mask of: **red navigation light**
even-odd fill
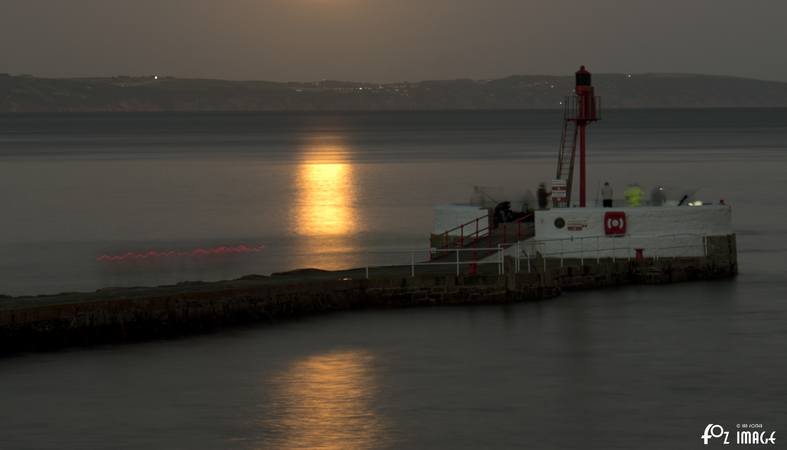
[[[261,252],[265,249],[264,245],[249,246],[242,244],[233,247],[223,246],[211,248],[198,248],[186,251],[180,251],[168,250],[162,251],[152,250],[145,252],[129,252],[117,255],[101,255],[95,259],[100,262],[115,262],[151,260],[163,258],[182,257],[201,257],[210,256],[233,255],[257,253]]]

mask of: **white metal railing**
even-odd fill
[[[546,271],[546,259],[559,259],[562,268],[566,259],[580,259],[580,264],[584,264],[584,259],[595,259],[597,263],[603,258],[610,258],[613,262],[617,259],[623,259],[630,260],[636,256],[636,250],[641,250],[644,257],[657,259],[667,257],[684,257],[689,255],[694,256],[698,253],[702,256],[707,256],[706,236],[692,233],[675,233],[651,236],[637,237],[638,243],[632,244],[632,236],[617,237],[597,236],[550,239],[526,242],[524,246],[518,246],[516,260],[526,259],[528,271],[531,271],[531,259],[542,259]],[[554,243],[559,243],[560,249],[547,251],[547,247],[555,247]],[[680,238],[687,238],[688,244],[676,244],[676,239],[679,243]],[[601,242],[607,242],[612,245],[602,247]],[[579,249],[574,248],[574,242],[579,242]],[[570,248],[566,250],[566,243],[572,243]],[[644,239],[651,245],[641,244]],[[592,244],[586,246],[587,241]],[[516,264],[520,267],[521,263]]]
[[[517,244],[500,244],[496,247],[482,248],[463,248],[445,249],[433,248],[426,250],[408,250],[377,252],[371,252],[367,253],[382,253],[390,255],[398,254],[403,256],[409,256],[410,277],[415,277],[418,268],[437,267],[453,267],[457,276],[461,275],[463,266],[496,265],[498,275],[505,274],[505,252],[507,248]],[[364,267],[366,279],[370,277],[370,273],[376,269],[387,268],[392,266],[377,267],[368,265]],[[481,258],[462,258],[468,253],[487,254]],[[452,255],[450,260],[445,255]],[[428,258],[424,261],[420,260]]]
[[[631,260],[636,258],[636,249],[642,249],[643,257],[656,259],[668,257],[707,255],[706,236],[690,233],[675,233],[634,238],[630,236],[619,237],[596,236],[541,240],[537,241],[522,241],[510,244],[500,244],[496,247],[440,249],[436,248],[416,250],[398,250],[374,252],[365,252],[369,254],[402,255],[401,262],[409,255],[409,264],[378,266],[368,265],[364,267],[365,277],[369,278],[372,272],[379,269],[404,268],[409,266],[410,277],[415,277],[419,269],[452,267],[457,276],[461,275],[463,268],[469,266],[496,265],[498,275],[506,274],[506,256],[513,256],[513,271],[518,273],[526,269],[528,273],[537,270],[536,264],[540,263],[546,272],[548,260],[559,260],[562,268],[568,259],[577,260],[582,264],[587,260],[594,260],[597,264],[602,259],[610,259],[614,262],[619,259]],[[486,254],[482,257],[467,257],[468,253]],[[602,242],[612,244],[602,246]],[[578,241],[579,249],[574,247]],[[557,242],[560,248],[555,249]],[[513,248],[513,255],[509,254]],[[450,259],[445,255],[451,255]]]

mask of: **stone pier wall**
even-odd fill
[[[158,288],[159,293],[128,299],[120,289],[109,298],[89,298],[59,303],[55,296],[48,302],[34,301],[0,309],[0,352],[43,349],[67,346],[135,340],[207,332],[228,326],[256,322],[269,322],[293,317],[356,309],[505,303],[553,297],[560,294],[556,286],[544,287],[539,274],[530,276],[484,277],[427,276],[412,278],[365,280],[302,281],[290,283],[224,288],[217,282],[215,288],[193,293],[189,290]]]
[[[410,278],[350,279],[284,279],[276,277],[256,277],[219,283],[198,283],[156,288],[106,290],[91,294],[66,294],[59,296],[0,299],[0,353],[49,349],[69,346],[121,342],[208,332],[229,326],[258,322],[269,322],[294,317],[357,309],[452,305],[483,305],[547,299],[558,296],[564,290],[592,289],[635,283],[664,283],[733,277],[737,271],[733,241],[718,243],[708,258],[675,258],[643,261],[609,260],[548,261],[548,271],[488,276],[427,275]]]

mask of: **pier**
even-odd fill
[[[128,342],[212,332],[232,326],[256,323],[270,323],[297,317],[351,310],[464,305],[488,305],[554,299],[566,291],[603,288],[635,284],[659,284],[729,278],[738,274],[734,235],[706,238],[707,247],[704,256],[676,257],[573,257],[568,254],[550,257],[524,258],[521,252],[516,258],[505,254],[499,262],[480,265],[476,274],[471,275],[462,269],[457,277],[452,266],[432,262],[331,272],[311,269],[264,276],[248,276],[236,280],[216,282],[189,282],[160,287],[103,289],[92,293],[73,293],[50,296],[24,297],[0,297],[0,353],[48,350],[66,347]],[[460,260],[459,267],[465,269],[470,262]]]

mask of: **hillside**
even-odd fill
[[[392,110],[501,109],[529,109],[558,108],[563,97],[573,88],[573,77],[539,76],[524,75],[492,80],[453,80],[382,84],[328,81],[310,83],[249,81],[234,81],[141,77],[54,79],[0,74],[0,112],[172,111],[252,111]],[[593,77],[604,108],[707,108],[730,107],[787,107],[787,83],[740,78],[689,74],[600,74]]]

